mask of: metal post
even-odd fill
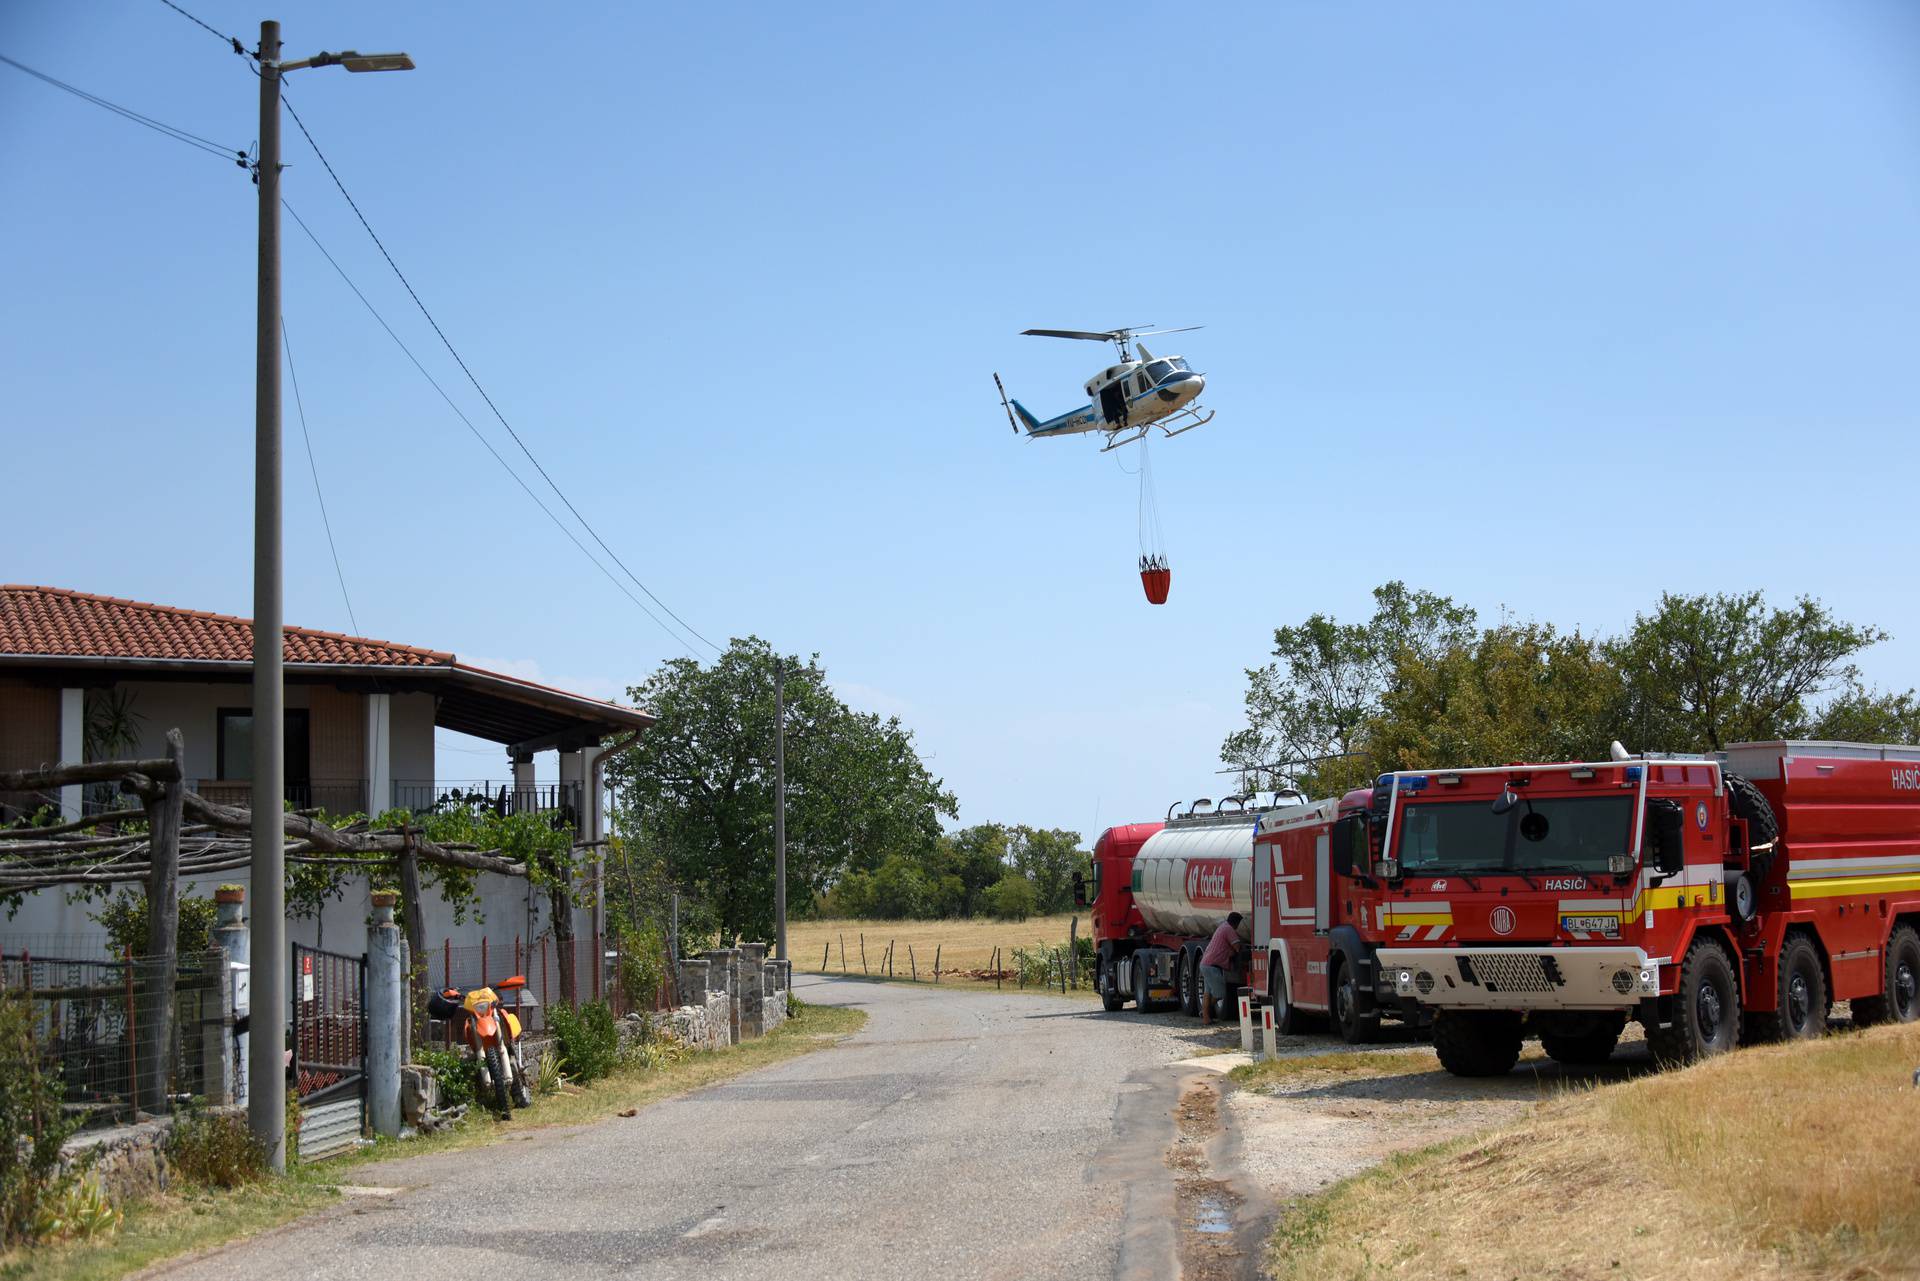
[[[262,964],[254,968],[252,1000],[256,1029],[249,1046],[249,1121],[252,1134],[264,1145],[273,1171],[285,1170],[285,1096],[282,1028],[288,1010],[282,797],[284,792],[281,540],[280,154],[279,23],[263,20],[258,54],[260,85],[253,644],[251,824],[251,899]]]
[[[786,835],[785,830],[786,804],[786,790],[784,756],[784,689],[785,673],[784,660],[776,656],[775,667],[776,715],[774,836],[775,840],[775,881],[776,951],[778,959],[788,960],[787,937]]]

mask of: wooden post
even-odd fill
[[[1003,982],[1001,977],[1000,958],[1000,949],[997,945],[994,950],[992,963],[997,990],[1003,988]]]
[[[940,967],[941,949],[943,945],[937,943],[936,950],[936,956],[934,964],[934,981],[937,985],[940,980]]]
[[[863,975],[868,974],[868,968],[866,954],[864,948],[864,933],[859,934],[859,946],[862,963]]]
[[[910,976],[911,981],[917,982],[917,966],[911,942],[909,946]]]
[[[844,933],[842,932],[839,937],[840,947],[840,956],[843,974],[845,974],[847,969],[846,952],[844,941]]]
[[[1068,959],[1061,956],[1059,964],[1061,991],[1064,995],[1068,989]]]
[[[429,968],[427,945],[424,932],[424,897],[420,881],[418,856],[410,826],[402,822],[403,846],[398,863],[401,898],[400,923],[407,942],[410,972],[405,978],[413,997],[413,1005],[409,1016],[420,1037],[424,1039],[426,1023],[424,982],[416,982],[416,976],[425,976]]]
[[[827,973],[829,966],[829,961],[832,945],[830,941],[823,944],[822,974]]]
[[[1071,969],[1073,986],[1077,987],[1078,980],[1077,963],[1077,915],[1070,919],[1068,956]]]
[[[149,1018],[140,1030],[147,1042],[147,1080],[132,1082],[134,1105],[157,1113],[167,1106],[178,959],[179,876],[180,845],[185,785],[177,780],[162,783],[159,800],[146,803],[151,852],[147,887],[148,927],[145,992],[150,1007]],[[184,743],[179,729],[171,729],[166,736],[167,759],[180,767],[184,760]]]

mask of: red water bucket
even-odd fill
[[[1147,599],[1151,604],[1158,605],[1166,603],[1170,591],[1171,573],[1169,568],[1153,568],[1140,571],[1140,576]]]

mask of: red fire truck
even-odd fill
[[[1725,1051],[1743,1039],[1798,1038],[1822,1033],[1833,1001],[1850,1000],[1856,1024],[1920,1018],[1920,748],[1821,742],[1740,743],[1710,757],[1629,757],[1617,747],[1611,761],[1392,773],[1341,805],[1324,838],[1314,832],[1312,858],[1334,887],[1309,916],[1301,898],[1279,895],[1306,856],[1302,838],[1288,839],[1305,816],[1273,819],[1276,942],[1271,952],[1292,970],[1295,944],[1335,925],[1341,904],[1382,938],[1372,969],[1354,965],[1353,1003],[1362,1009],[1406,1002],[1432,1012],[1435,1044],[1444,1067],[1457,1075],[1496,1075],[1510,1070],[1527,1035],[1563,1063],[1596,1063],[1609,1057],[1629,1018],[1641,1022],[1657,1058],[1678,1063]],[[1320,990],[1308,956],[1304,974],[1278,988],[1302,1005]]]

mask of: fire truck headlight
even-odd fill
[[[1630,873],[1633,869],[1634,860],[1632,854],[1616,854],[1610,856],[1608,861],[1610,874],[1622,875]]]
[[[1410,969],[1399,969],[1395,977],[1395,988],[1398,995],[1404,996],[1411,995],[1413,991],[1414,976]]]
[[[1639,970],[1639,986],[1640,994],[1644,996],[1657,996],[1659,992],[1659,981],[1657,968],[1651,967],[1645,967]]]

